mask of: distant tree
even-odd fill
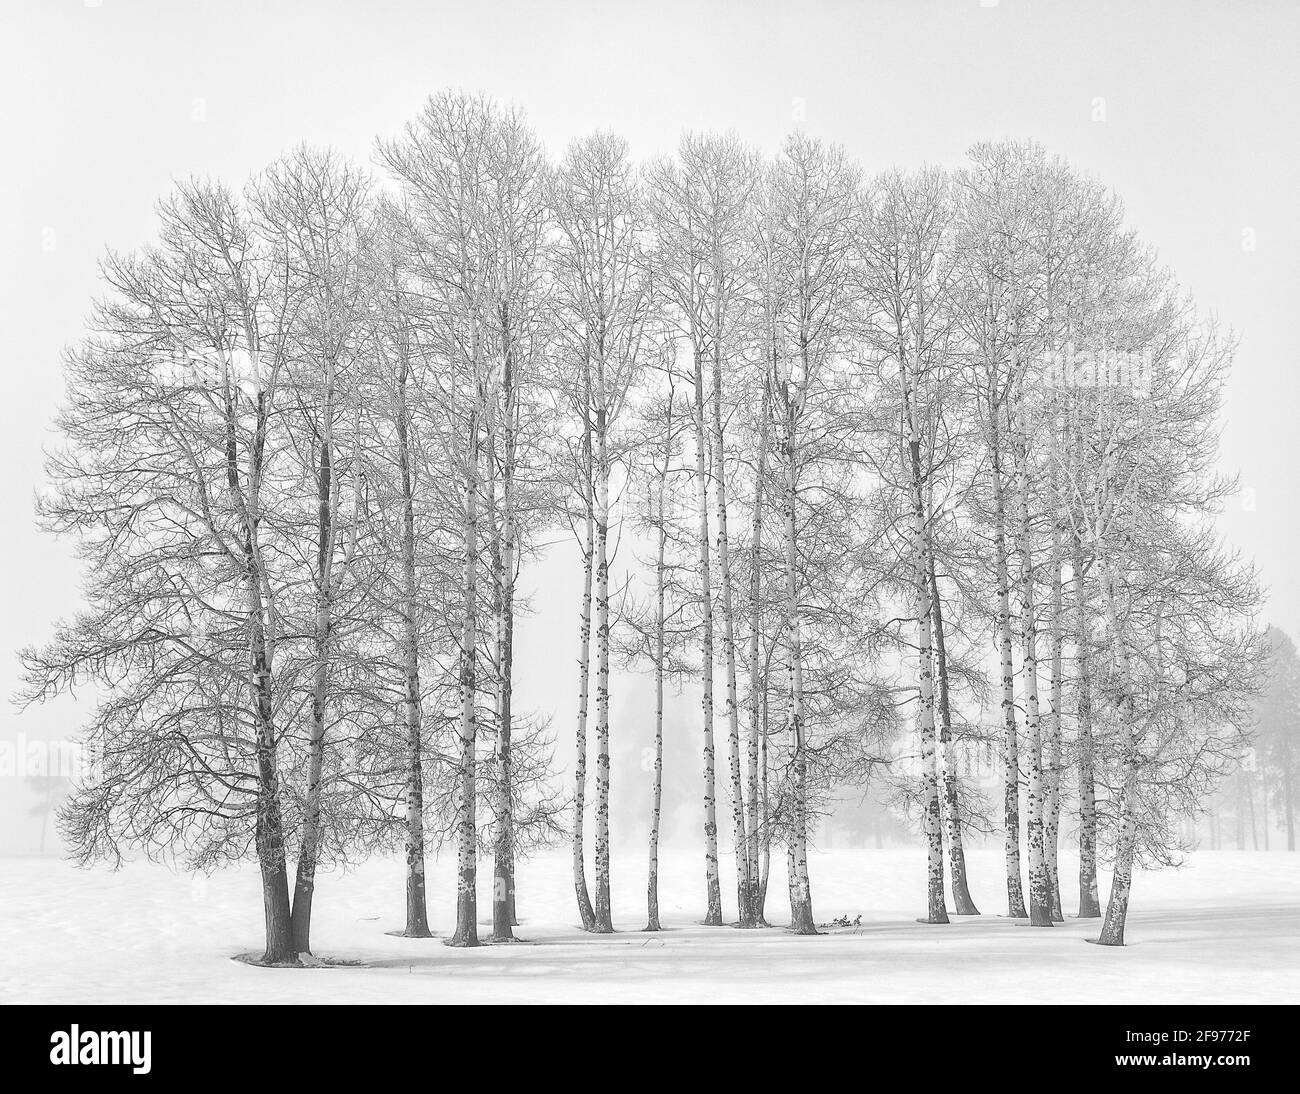
[[[37,802],[29,808],[28,815],[41,817],[41,829],[38,849],[41,854],[45,854],[46,840],[50,817],[72,786],[72,781],[67,775],[53,774],[34,774],[27,776],[25,781],[38,797]]]
[[[1287,835],[1287,850],[1295,851],[1295,799],[1300,780],[1300,661],[1291,638],[1277,626],[1268,629],[1268,657],[1266,669],[1266,687],[1256,707],[1258,726],[1257,750],[1266,794],[1282,816]]]

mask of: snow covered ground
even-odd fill
[[[1207,1003],[1300,1001],[1300,854],[1198,852],[1184,869],[1137,876],[1126,949],[1109,949],[1083,944],[1098,933],[1098,921],[1070,921],[1052,930],[1034,930],[997,916],[1004,909],[998,850],[971,852],[972,893],[985,915],[936,928],[914,922],[924,907],[923,854],[918,848],[815,853],[811,865],[818,922],[862,914],[862,925],[804,939],[778,929],[746,931],[698,926],[705,891],[702,853],[666,852],[661,877],[662,934],[644,934],[644,867],[641,854],[629,848],[615,858],[615,936],[588,936],[577,929],[567,853],[555,852],[522,864],[519,886],[522,943],[463,950],[386,934],[402,926],[402,866],[390,859],[320,879],[313,939],[318,954],[367,962],[363,968],[268,970],[233,962],[234,953],[262,948],[257,872],[251,866],[204,878],[149,864],[81,871],[55,859],[0,859],[0,1002],[889,1002]],[[451,854],[430,870],[431,923],[441,937],[451,927]],[[769,898],[769,916],[782,923],[788,911],[779,865]],[[1075,864],[1062,863],[1067,913],[1073,910]],[[724,904],[735,910],[729,861],[724,863]]]

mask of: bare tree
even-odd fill
[[[714,594],[709,535],[708,479],[712,477],[717,530],[715,549],[722,641],[733,844],[737,854],[737,900],[741,927],[755,924],[750,898],[752,861],[745,810],[745,779],[742,772],[737,675],[736,611],[728,501],[728,455],[723,424],[729,413],[723,376],[736,373],[749,339],[745,293],[749,276],[751,197],[758,174],[758,157],[733,137],[685,134],[680,143],[677,160],[655,163],[649,177],[657,250],[656,272],[671,303],[672,312],[691,354],[695,395],[693,410],[696,432],[696,478],[699,513],[699,563],[703,683],[704,791],[707,908],[705,922],[714,926],[723,923],[717,851],[714,732]],[[706,475],[706,458],[711,463],[712,475]]]
[[[617,455],[617,437],[612,437],[639,369],[653,303],[643,254],[641,198],[624,141],[606,132],[572,143],[553,179],[551,202],[559,233],[555,254],[556,291],[564,353],[576,364],[590,391],[584,414],[584,432],[590,425],[594,479],[594,552],[595,564],[597,773],[596,778],[596,883],[594,931],[612,933],[610,893],[609,788],[610,767],[609,678],[610,619],[609,608],[609,544],[612,472]]]
[[[816,933],[807,860],[808,797],[808,728],[805,722],[804,569],[800,555],[801,493],[809,488],[800,479],[810,471],[813,448],[809,431],[816,421],[819,400],[831,381],[833,371],[844,359],[848,335],[849,280],[853,241],[851,219],[857,196],[858,172],[841,150],[796,133],[788,138],[769,174],[758,228],[765,238],[757,250],[771,269],[760,274],[760,283],[780,286],[777,316],[779,345],[769,378],[780,446],[783,495],[785,594],[784,653],[788,679],[786,723],[791,747],[791,819],[788,846],[791,869],[792,928],[799,934]]]
[[[292,912],[295,949],[309,954],[312,905],[320,850],[327,733],[335,687],[335,660],[338,655],[338,601],[355,555],[360,515],[359,405],[353,375],[361,348],[360,312],[363,270],[359,240],[367,228],[368,181],[357,169],[330,152],[302,147],[268,168],[256,183],[253,200],[260,231],[272,244],[297,302],[286,332],[287,379],[295,395],[295,419],[307,444],[296,441],[290,449],[302,459],[315,504],[311,529],[311,669],[306,783]],[[352,433],[351,443],[338,435]]]
[[[196,866],[241,857],[251,847],[260,866],[266,929],[265,963],[296,963],[287,879],[280,765],[285,693],[277,687],[277,667],[279,571],[265,549],[269,485],[281,441],[274,429],[287,347],[285,325],[295,306],[289,272],[256,235],[237,196],[220,185],[188,183],[159,207],[160,243],[135,255],[108,254],[101,267],[112,296],[96,307],[91,337],[67,355],[68,401],[57,422],[67,442],[47,460],[51,489],[40,501],[39,514],[47,529],[76,537],[90,579],[88,611],[61,625],[47,648],[24,651],[25,700],[44,700],[89,678],[102,682],[106,693],[83,733],[99,769],[77,786],[64,811],[63,833],[76,859],[120,858],[123,842],[153,855],[183,846]]]
[[[426,317],[425,343],[447,366],[438,408],[443,417],[439,424],[446,463],[461,484],[460,538],[463,564],[459,645],[460,735],[456,801],[458,858],[457,924],[449,945],[477,946],[477,740],[481,724],[479,643],[484,630],[479,579],[483,567],[484,466],[491,407],[501,375],[495,351],[499,343],[494,293],[499,275],[495,213],[491,197],[507,169],[502,161],[521,122],[518,117],[481,97],[445,92],[431,99],[401,139],[380,145],[380,157],[402,186],[412,226],[410,270]]]
[[[1268,674],[1266,689],[1258,705],[1258,753],[1262,759],[1265,817],[1264,821],[1265,845],[1267,850],[1269,825],[1267,807],[1270,797],[1278,805],[1286,830],[1288,851],[1295,851],[1295,790],[1300,773],[1297,769],[1300,751],[1296,738],[1300,725],[1300,667],[1291,638],[1279,628],[1270,626]]]

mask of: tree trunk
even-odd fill
[[[762,694],[765,690],[766,676],[760,663],[761,607],[762,582],[761,578],[763,525],[762,512],[766,471],[770,406],[770,384],[765,378],[760,413],[759,437],[751,529],[750,626],[748,647],[749,671],[749,734],[747,754],[748,777],[747,794],[749,809],[747,814],[746,849],[750,890],[748,901],[751,926],[759,926],[763,919],[763,903],[760,893],[761,870],[759,836],[759,766]]]
[[[793,835],[789,849],[793,872],[791,895],[791,927],[797,934],[816,934],[807,861],[807,765],[804,722],[801,615],[799,599],[796,523],[797,485],[796,397],[789,384],[786,396],[786,488],[784,501],[787,639],[789,690],[788,720],[794,754],[794,772]]]
[[[414,496],[410,454],[410,444],[406,387],[409,377],[406,363],[403,359],[398,384],[397,428],[399,464],[403,504],[401,546],[403,580],[402,593],[402,655],[404,670],[404,711],[407,750],[406,823],[406,936],[423,938],[432,936],[428,925],[423,818],[422,710],[419,665],[419,640],[417,618],[418,590],[415,563]]]
[[[722,418],[721,318],[715,316],[714,351],[712,357],[714,474],[718,527],[716,540],[721,590],[723,622],[723,650],[726,678],[726,708],[730,783],[732,806],[732,829],[737,869],[738,920],[741,928],[755,925],[749,902],[751,887],[741,763],[736,660],[735,619],[729,547],[725,452]]]
[[[595,930],[596,919],[585,875],[584,848],[584,810],[587,760],[587,722],[588,718],[594,546],[593,450],[590,419],[590,399],[583,410],[584,426],[583,455],[583,493],[585,517],[583,600],[580,621],[579,686],[579,702],[576,735],[576,754],[573,841],[573,870],[575,891],[583,930]]]
[[[771,813],[769,791],[769,752],[768,748],[769,704],[766,671],[762,680],[762,727],[760,767],[761,786],[760,797],[762,812],[762,821],[760,829],[759,874],[758,890],[754,908],[757,925],[768,926],[765,916],[765,906],[771,863]]]
[[[1133,709],[1133,680],[1127,643],[1120,629],[1115,601],[1117,590],[1117,578],[1112,573],[1108,576],[1106,601],[1108,621],[1120,668],[1120,694],[1119,709],[1123,747],[1123,785],[1120,802],[1120,826],[1111,891],[1099,941],[1100,945],[1123,946],[1124,936],[1138,836],[1138,794],[1139,760],[1137,729]]]
[[[327,401],[323,436],[321,440],[317,480],[318,496],[316,603],[313,634],[315,661],[309,735],[308,776],[304,805],[304,813],[291,914],[295,952],[311,953],[310,930],[316,868],[318,860],[326,709],[330,666],[330,641],[332,624],[333,508],[333,457],[329,417],[333,412]]]
[[[257,718],[256,756],[258,772],[258,797],[255,830],[255,840],[261,876],[264,904],[266,945],[261,961],[266,964],[297,963],[297,954],[294,945],[279,789],[271,693],[271,666],[266,652],[262,629],[260,596],[254,593],[258,602],[252,622],[252,674],[251,687]]]
[[[980,915],[969,892],[962,834],[956,756],[952,732],[950,699],[942,605],[938,587],[934,551],[928,557],[935,660],[937,671],[940,753],[942,768],[942,811],[948,842],[948,848],[955,915]]]
[[[478,946],[476,877],[477,853],[476,805],[477,679],[478,606],[477,601],[479,423],[476,409],[470,416],[466,462],[463,525],[464,562],[463,567],[463,610],[459,676],[461,705],[459,730],[460,746],[456,794],[457,866],[456,928],[446,944],[463,947]]]
[[[1021,676],[1028,750],[1026,802],[1031,926],[1052,926],[1050,886],[1045,854],[1043,752],[1038,686],[1037,626],[1029,503],[1028,446],[1027,432],[1023,420],[1019,423],[1013,443],[1017,480],[1016,498],[1019,511],[1016,536],[1020,567],[1019,575],[1022,652]]]
[[[514,858],[512,723],[515,556],[514,488],[515,466],[515,365],[508,307],[504,303],[501,308],[503,339],[502,370],[502,436],[503,450],[501,516],[499,547],[494,553],[495,593],[498,603],[498,619],[496,773],[498,782],[494,834],[493,937],[495,941],[513,941],[515,881]]]
[[[658,487],[659,517],[654,571],[655,577],[654,656],[654,785],[650,795],[650,872],[646,882],[646,930],[663,930],[659,923],[659,820],[663,805],[663,687],[664,643],[664,550],[668,542],[667,512],[665,508],[669,465],[672,460],[672,391],[669,387],[667,416],[664,422],[663,445],[663,473],[659,477]]]
[[[654,675],[654,784],[650,797],[650,870],[646,883],[646,930],[663,930],[659,923],[659,818],[663,803],[663,585],[663,549],[665,536],[663,528],[663,479],[659,480],[659,551],[655,566],[655,652]]]
[[[1078,918],[1098,918],[1101,914],[1097,876],[1097,828],[1092,721],[1091,638],[1088,616],[1086,582],[1081,535],[1076,530],[1073,537],[1073,557],[1072,561],[1075,609],[1074,639],[1076,648],[1077,678],[1077,736],[1079,799],[1079,905]]]
[[[713,620],[708,517],[708,492],[705,462],[707,445],[704,420],[704,400],[703,365],[699,345],[694,348],[694,399],[693,408],[696,443],[696,470],[698,517],[698,542],[701,590],[700,595],[702,618],[702,689],[704,820],[707,908],[704,925],[718,926],[723,923],[717,841],[713,679]]]
[[[1137,773],[1134,748],[1128,744],[1124,764],[1124,782],[1121,797],[1121,827],[1119,832],[1111,891],[1098,944],[1110,946],[1123,946],[1126,919],[1131,890],[1137,836],[1136,803],[1136,781]]]
[[[423,776],[421,730],[422,720],[416,639],[414,633],[408,633],[404,642],[405,647],[406,693],[404,703],[407,735],[406,894],[406,923],[404,933],[407,937],[432,937],[428,925],[423,820]],[[412,616],[407,612],[408,632],[414,632]]]
[[[1021,877],[1019,795],[1019,765],[1012,653],[1012,636],[1010,616],[1010,584],[1006,526],[1006,501],[1001,465],[1001,450],[997,400],[992,400],[990,411],[990,472],[995,511],[994,542],[997,565],[998,597],[998,628],[1001,663],[1002,712],[1004,727],[1004,850],[1009,917],[1027,919]]]
[[[1283,797],[1287,836],[1287,851],[1295,851],[1295,835],[1292,776],[1289,768],[1283,772]]]
[[[1252,782],[1250,775],[1246,772],[1245,792],[1249,814],[1252,843],[1252,850],[1259,851],[1259,845],[1258,828]]]
[[[904,375],[904,396],[909,423],[908,449],[911,479],[910,507],[915,614],[917,641],[918,730],[922,786],[922,821],[927,850],[927,923],[948,924],[944,891],[943,833],[937,768],[931,619],[930,570],[928,560],[926,519],[915,389],[908,393],[910,380]]]
[[[258,423],[249,458],[249,502],[241,507],[244,556],[243,573],[247,611],[250,666],[249,690],[255,725],[255,757],[257,768],[257,796],[255,822],[255,842],[263,893],[265,932],[265,947],[261,961],[268,964],[298,963],[294,947],[278,774],[277,749],[272,692],[272,656],[265,628],[258,537],[257,511],[266,416],[266,396],[260,392],[257,397]],[[241,499],[234,405],[227,385],[225,397],[226,469],[230,496]]]
[[[1048,876],[1051,917],[1054,922],[1064,922],[1060,892],[1058,864],[1060,800],[1062,679],[1063,611],[1062,564],[1059,522],[1053,517],[1051,560],[1052,569],[1050,634],[1050,708],[1044,744],[1046,796],[1044,816],[1045,858]]]
[[[255,648],[253,670],[255,699],[258,709],[259,734],[256,748],[258,771],[258,800],[255,830],[255,843],[258,855],[264,902],[266,946],[261,960],[264,964],[297,963],[297,954],[294,945],[276,762],[270,699],[270,668]]]
[[[595,932],[613,933],[611,895],[611,854],[609,826],[610,765],[609,718],[609,642],[608,545],[610,469],[608,451],[608,425],[603,374],[600,378],[596,428],[597,460],[596,561],[597,676],[596,695],[597,731],[596,836],[595,867],[596,873]]]
[[[798,884],[798,868],[792,841],[786,844],[786,864],[788,901],[791,908],[792,928],[798,929],[802,914],[801,910],[802,900]]]

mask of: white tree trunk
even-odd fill
[[[658,896],[659,848],[663,777],[663,736],[665,649],[665,551],[667,538],[665,504],[665,491],[672,434],[672,414],[670,403],[665,434],[665,466],[657,484],[656,605],[654,651],[656,702],[655,713],[655,752],[653,774],[651,819],[649,839],[649,863],[647,889],[647,931],[661,931]]]
[[[594,474],[589,402],[584,406],[583,475],[583,492],[585,527],[583,551],[584,569],[583,597],[580,618],[579,684],[576,748],[573,841],[573,872],[575,891],[583,930],[594,930],[596,921],[585,874],[584,847],[584,809],[587,773],[587,731],[589,696],[593,571],[595,549],[593,480]]]
[[[1111,890],[1099,941],[1100,945],[1119,946],[1124,945],[1124,933],[1139,831],[1138,800],[1139,757],[1137,731],[1133,709],[1133,682],[1128,646],[1121,628],[1116,603],[1118,578],[1112,565],[1106,579],[1106,606],[1107,618],[1119,671],[1119,687],[1118,712],[1120,717],[1123,753],[1123,781],[1120,799],[1120,820]]]
[[[596,575],[597,667],[596,702],[597,724],[596,827],[595,869],[596,873],[595,932],[613,933],[610,877],[611,853],[609,827],[610,762],[609,723],[609,579],[608,546],[610,471],[604,386],[602,382],[599,386],[596,427],[596,460],[597,482],[596,513]]]
[[[1073,531],[1072,576],[1074,607],[1074,640],[1076,655],[1076,726],[1078,761],[1079,812],[1079,918],[1098,918],[1101,914],[1097,873],[1095,782],[1092,712],[1091,633],[1082,537],[1077,527]]]
[[[476,810],[477,672],[478,614],[477,598],[479,458],[478,415],[476,410],[469,417],[463,519],[463,607],[459,676],[461,707],[459,727],[460,752],[458,765],[456,803],[457,847],[457,872],[456,927],[447,944],[455,946],[477,946],[479,942],[477,930],[476,867],[477,845]]]
[[[1058,864],[1061,769],[1062,757],[1061,718],[1063,689],[1062,670],[1063,626],[1063,603],[1061,533],[1059,521],[1053,516],[1051,560],[1052,569],[1050,639],[1051,676],[1050,681],[1050,709],[1045,728],[1044,753],[1046,792],[1044,823],[1045,857],[1048,876],[1051,917],[1054,922],[1064,922],[1060,892]]]
[[[1022,658],[1021,684],[1024,701],[1027,748],[1027,830],[1029,867],[1030,923],[1035,926],[1052,926],[1050,885],[1045,852],[1044,819],[1045,792],[1043,770],[1042,730],[1038,688],[1037,626],[1029,501],[1028,446],[1026,430],[1022,419],[1013,433],[1013,452],[1016,465],[1018,514],[1016,540],[1020,566],[1019,575],[1020,622]]]
[[[789,845],[789,855],[793,876],[791,886],[791,927],[798,934],[817,934],[813,911],[807,859],[807,763],[804,718],[801,614],[799,589],[796,519],[798,475],[798,444],[796,434],[797,411],[791,403],[791,383],[786,395],[786,488],[784,502],[788,679],[789,683],[787,723],[791,734],[794,770],[792,835]]]
[[[766,828],[766,793],[760,798],[760,738],[763,731],[762,710],[766,688],[766,675],[760,662],[763,518],[764,484],[767,468],[770,404],[770,383],[765,380],[760,413],[760,430],[751,527],[750,626],[748,650],[749,690],[748,786],[747,793],[749,808],[747,816],[746,849],[751,889],[749,901],[752,926],[763,923],[763,905],[761,885],[760,811],[762,825]]]
[[[949,923],[945,902],[943,834],[937,763],[929,547],[916,390],[904,360],[902,364],[905,407],[909,435],[907,445],[908,468],[911,480],[909,502],[911,558],[917,645],[917,682],[919,702],[917,724],[922,791],[921,798],[923,832],[927,850],[927,923],[938,924]]]
[[[694,350],[694,398],[693,407],[696,448],[696,468],[702,645],[702,695],[704,812],[707,906],[704,924],[716,926],[723,923],[717,839],[713,677],[713,619],[706,463],[707,444],[704,414],[703,357],[697,344]]]
[[[1004,728],[1003,751],[1004,769],[1003,788],[1004,852],[1008,901],[1008,915],[1012,918],[1027,918],[1022,885],[1020,846],[1019,773],[1018,737],[1012,656],[1009,561],[1006,527],[1006,492],[1002,472],[1002,447],[998,423],[999,407],[995,399],[990,401],[989,416],[990,475],[994,504],[994,546],[997,566],[998,634],[1001,668],[1001,706]]]
[[[954,909],[957,915],[978,915],[979,911],[969,892],[962,834],[956,751],[953,736],[943,615],[933,547],[928,558],[930,591],[937,687],[936,691],[939,733],[939,753],[941,784],[941,808],[948,848]]]
[[[721,589],[728,740],[729,770],[732,807],[732,829],[737,869],[738,916],[741,927],[754,926],[750,903],[751,884],[745,813],[745,797],[742,776],[737,685],[735,618],[729,546],[726,463],[722,418],[722,366],[719,337],[715,335],[712,376],[713,388],[713,466],[718,527],[716,540]]]
[[[423,816],[424,804],[423,781],[422,714],[417,610],[418,590],[415,561],[414,496],[409,429],[409,411],[406,394],[409,376],[407,363],[403,357],[397,392],[397,435],[403,510],[401,535],[402,591],[402,656],[404,672],[404,708],[407,754],[406,817],[406,922],[404,934],[409,937],[431,937],[428,925]]]
[[[513,766],[512,746],[515,572],[515,523],[516,397],[516,367],[508,306],[501,306],[503,339],[500,416],[494,427],[501,445],[501,514],[498,540],[493,556],[497,618],[497,729],[494,758],[497,783],[494,821],[493,938],[498,941],[512,940],[515,917]]]

